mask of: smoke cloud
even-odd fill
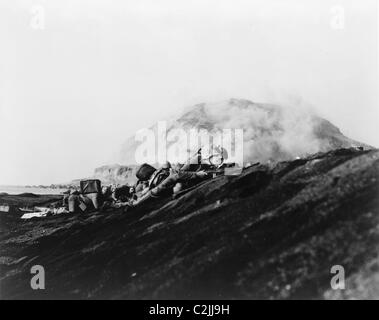
[[[223,102],[204,104],[200,104],[188,109],[178,119],[168,122],[167,129],[164,133],[157,129],[158,125],[151,127],[149,133],[150,145],[146,150],[152,153],[150,164],[163,161],[155,161],[159,158],[158,153],[162,151],[162,146],[159,142],[166,137],[165,146],[167,153],[167,160],[176,162],[178,158],[183,159],[196,152],[200,147],[204,147],[204,142],[210,138],[209,144],[212,145],[212,138],[216,137],[226,130],[231,130],[232,132],[243,131],[243,146],[236,146],[238,139],[231,137],[231,150],[228,150],[230,157],[235,150],[243,150],[243,162],[262,162],[288,160],[322,151],[338,148],[363,145],[344,136],[339,129],[325,119],[319,117],[308,107],[298,105],[288,106],[281,106],[274,104],[263,104],[240,99],[231,99]],[[141,155],[141,143],[145,143],[140,135],[137,140],[132,136],[123,147],[121,152],[122,162],[126,164],[136,163],[135,154]],[[196,130],[201,137],[196,143],[186,142],[183,138],[173,139],[177,132],[185,132],[189,138]],[[209,148],[205,148],[205,155],[209,156]],[[204,132],[209,135],[204,137]],[[177,152],[169,152],[173,150]],[[181,156],[178,152],[182,152]]]

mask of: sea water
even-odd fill
[[[20,194],[25,193],[41,194],[46,195],[56,195],[60,194],[65,191],[67,190],[65,189],[58,189],[44,188],[32,187],[12,186],[0,186],[0,193],[6,193],[12,195]]]

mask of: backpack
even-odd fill
[[[92,179],[94,180],[86,180],[80,181],[80,183],[81,193],[84,194],[96,193],[101,194],[102,192],[101,185],[101,181],[97,179]]]
[[[119,187],[115,189],[114,194],[114,195],[116,199],[121,201],[124,202],[128,200],[128,197],[129,199],[131,195],[130,192],[130,187],[126,185]]]
[[[153,175],[149,184],[149,188],[150,190],[154,188],[160,184],[162,182],[170,175],[170,171],[169,170],[161,169],[159,170],[157,170]]]

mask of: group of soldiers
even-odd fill
[[[169,162],[165,162],[158,170],[147,164],[142,165],[139,171],[146,169],[147,174],[142,175],[137,172],[138,182],[133,186],[107,186],[101,187],[101,182],[98,180],[91,180],[81,181],[81,191],[73,190],[65,194],[63,202],[70,212],[84,211],[92,209],[99,210],[105,210],[109,208],[119,208],[121,207],[130,208],[138,206],[152,198],[163,197],[178,194],[184,190],[192,187],[205,180],[221,174],[226,166],[225,161],[225,150],[221,148],[206,159],[203,159],[201,155],[201,149],[183,165],[173,165]]]

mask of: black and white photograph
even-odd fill
[[[0,300],[134,300],[144,318],[231,317],[237,310],[232,301],[281,300],[379,300],[379,102],[378,98],[379,4],[374,0],[0,0]]]

